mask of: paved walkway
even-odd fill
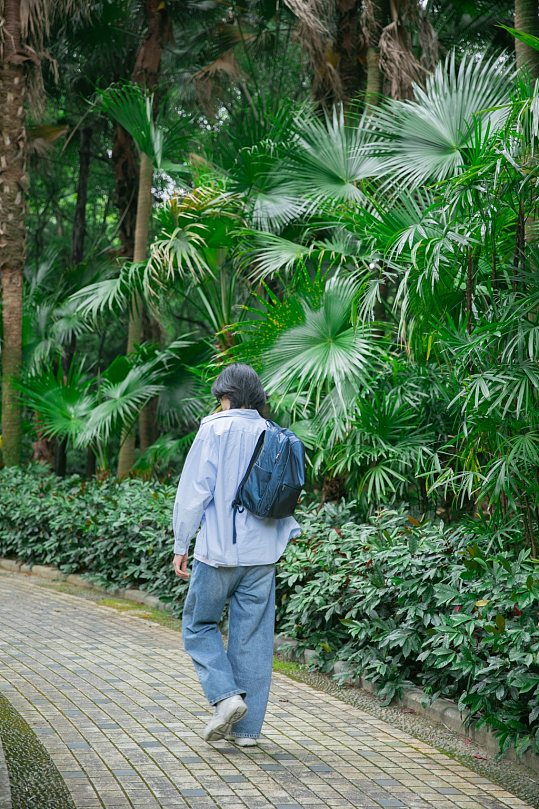
[[[208,746],[200,736],[208,712],[190,662],[181,648],[178,633],[68,595],[52,592],[21,576],[0,573],[0,689],[36,731],[66,781],[78,809],[167,809],[220,807],[260,809],[354,809],[456,809],[529,809],[527,804],[424,743],[332,697],[276,674],[261,747],[244,751],[225,741]]]

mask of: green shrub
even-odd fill
[[[172,486],[132,479],[120,482],[114,478],[88,482],[76,477],[58,478],[42,466],[36,465],[27,470],[9,468],[0,471],[0,554],[17,558],[31,564],[54,564],[67,573],[89,573],[95,581],[107,586],[138,587],[157,595],[178,613],[185,597],[186,586],[173,575],[171,564],[173,549],[171,519],[175,490]]]
[[[496,537],[478,534],[478,525],[445,527],[442,522],[422,524],[403,513],[384,511],[367,524],[353,524],[350,509],[328,506],[303,516],[304,534],[290,544],[278,574],[278,603],[280,631],[317,650],[321,668],[338,659],[346,661],[356,675],[374,683],[388,702],[411,682],[424,688],[432,697],[445,696],[458,700],[461,709],[468,708],[476,722],[490,726],[498,737],[502,750],[514,744],[520,754],[529,748],[539,753],[539,574],[528,550],[501,549]]]
[[[305,508],[299,515],[304,534],[290,543],[277,571],[277,615],[279,630],[318,652],[318,665],[328,668],[336,659],[347,661],[355,674],[373,682],[389,702],[408,682],[420,685],[433,697],[440,695],[456,699],[478,722],[487,724],[497,733],[502,750],[513,744],[519,753],[529,749],[539,753],[539,574],[529,551],[519,549],[519,536],[509,528],[500,536],[481,523],[447,527],[441,522],[420,522],[400,512],[386,510],[366,524],[355,524],[353,504]],[[26,470],[8,469],[0,470],[0,554],[38,564],[54,564],[66,572],[85,572],[104,585],[139,587],[160,597],[179,615],[187,587],[176,579],[171,568],[172,545],[171,516],[175,487],[138,480],[84,481],[76,477],[60,479],[39,465]]]

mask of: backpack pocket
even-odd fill
[[[278,490],[278,494],[272,507],[266,516],[277,519],[292,516],[302,490],[301,487],[292,486],[285,483],[281,483]]]

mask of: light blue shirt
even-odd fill
[[[179,482],[173,512],[174,550],[176,554],[186,554],[192,539],[199,527],[194,553],[196,559],[213,566],[247,566],[273,564],[280,558],[289,540],[302,532],[294,517],[278,519],[262,519],[245,510],[237,513],[236,521],[237,535],[236,545],[232,541],[233,519],[232,502],[254,451],[258,437],[267,424],[255,409],[229,409],[204,418],[186,459]]]

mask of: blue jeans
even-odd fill
[[[272,668],[275,609],[275,565],[216,568],[194,560],[188,594],[184,605],[182,626],[184,646],[193,661],[196,672],[209,703],[213,705],[228,697],[239,694],[243,696],[249,711],[233,728],[234,736],[255,738],[260,735],[269,696]],[[227,601],[229,605],[228,645],[226,651],[218,625]]]

